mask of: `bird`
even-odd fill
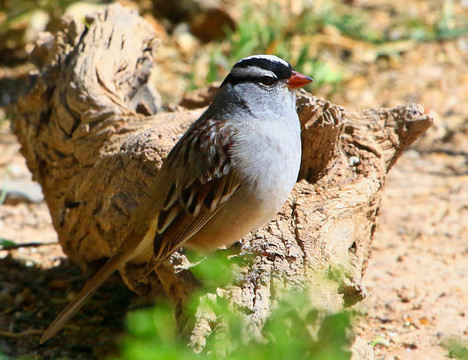
[[[213,251],[220,247],[232,245],[248,233],[261,227],[274,217],[287,199],[297,179],[301,160],[301,131],[295,103],[295,91],[314,80],[296,70],[285,60],[274,55],[261,54],[246,57],[236,62],[222,83],[208,108],[188,129],[171,150],[131,219],[128,234],[116,252],[86,284],[77,296],[60,314],[43,334],[41,344],[55,335],[79,310],[109,276],[129,262],[146,263],[144,277],[170,257],[173,252],[182,247],[189,247],[205,251]]]

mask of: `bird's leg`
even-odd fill
[[[162,263],[162,261],[160,261],[156,258],[153,255],[150,260],[149,260],[145,266],[145,267],[141,276],[139,277],[138,282],[142,282],[158,265]]]

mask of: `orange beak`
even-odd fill
[[[291,89],[296,89],[308,84],[313,81],[313,79],[305,75],[293,70],[292,73],[291,77],[287,80],[287,86]]]

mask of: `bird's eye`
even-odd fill
[[[270,86],[276,81],[276,79],[270,76],[264,76],[259,78],[259,82],[265,85]]]

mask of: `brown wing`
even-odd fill
[[[224,122],[218,120],[202,119],[196,122],[171,152],[166,161],[169,172],[174,172],[175,176],[158,217],[158,224],[154,242],[154,259],[159,263],[164,260],[174,251],[182,245],[202,228],[226,203],[241,183],[232,168],[230,150],[232,146],[232,128]]]
[[[73,316],[85,302],[110,275],[124,264],[139,255],[137,250],[151,227],[156,216],[158,216],[157,232],[154,241],[154,254],[152,264],[159,264],[208,222],[224,205],[239,186],[238,178],[231,169],[230,149],[231,129],[222,122],[213,120],[204,121],[202,116],[187,132],[170,153],[148,193],[142,201],[130,226],[129,235],[122,244],[118,251],[86,285],[75,299],[70,303],[50,326],[41,339],[41,343],[46,341],[60,330]]]

